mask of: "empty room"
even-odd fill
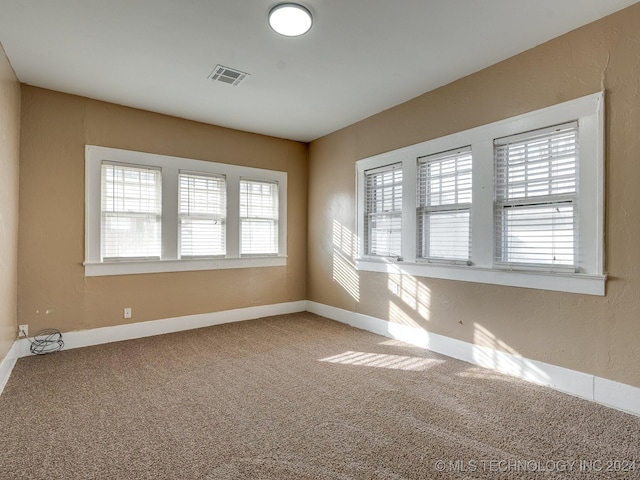
[[[636,0],[303,0],[299,2],[218,0],[0,0],[0,479],[523,479],[640,479],[640,5]]]

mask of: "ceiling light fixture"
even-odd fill
[[[275,6],[269,13],[269,25],[274,31],[282,35],[291,37],[302,35],[309,31],[312,25],[312,17],[311,13],[307,8],[295,3],[283,3]]]

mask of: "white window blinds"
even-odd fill
[[[127,166],[103,162],[101,169],[101,185],[102,193],[101,200],[102,221],[101,236],[101,256],[104,261],[123,259],[159,259],[161,252],[161,174],[159,169],[145,167]]]
[[[577,139],[578,129],[577,122],[495,140],[495,154],[496,208],[495,215],[496,239],[495,258],[496,264],[541,266],[549,268],[574,270],[577,262],[577,179],[578,157]]]
[[[401,256],[402,214],[402,165],[399,163],[365,172],[365,196],[364,243],[367,255],[376,256]]]
[[[179,172],[179,250],[181,258],[191,258],[221,256],[225,254],[226,234],[226,184],[224,176],[189,172]]]
[[[468,261],[470,257],[470,215],[472,200],[472,156],[470,147],[465,148],[419,158],[418,163],[418,204],[417,254],[418,258],[437,260]]]
[[[278,184],[274,182],[242,179],[240,183],[240,255],[276,255],[278,251]]]

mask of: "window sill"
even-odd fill
[[[287,266],[287,256],[266,256],[264,257],[221,258],[211,259],[158,260],[148,261],[98,262],[94,263],[84,262],[85,272],[86,277],[158,273],[189,271],[214,270]]]
[[[443,279],[545,290],[601,296],[605,296],[606,275],[596,275],[572,273],[549,273],[545,272],[500,270],[473,266],[420,264],[373,259],[361,259],[356,261],[357,270]]]

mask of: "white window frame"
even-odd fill
[[[577,140],[579,128],[576,121],[569,123],[501,139],[494,141],[495,153],[496,182],[495,221],[496,236],[494,264],[496,268],[517,269],[536,269],[571,272],[579,260],[579,230],[577,226],[577,215],[579,211],[578,173],[580,161]],[[517,246],[517,241],[509,242],[510,238],[507,234],[509,222],[507,218],[509,213],[526,211],[551,209],[559,213],[560,208],[571,208],[571,216],[562,216],[562,222],[557,215],[554,220],[564,227],[563,234],[571,230],[571,240],[564,243],[559,242],[553,245],[559,249],[554,255],[570,245],[573,259],[572,263],[548,261],[542,260],[539,255],[536,261],[529,259],[525,261],[505,258],[511,250],[516,258],[519,254],[532,255],[532,250],[526,250],[523,246],[527,241],[522,242]],[[574,159],[570,174],[574,184],[571,190],[559,193],[555,191],[558,187],[555,183],[559,181],[551,165],[554,161],[553,152],[548,151],[532,165],[528,153],[524,153],[524,145],[539,144],[543,139],[548,147],[548,141],[558,137],[559,130],[575,132],[575,150],[570,158]],[[498,151],[505,153],[514,142],[519,150],[518,159],[510,165],[506,158],[501,162]],[[519,178],[516,182],[519,192],[509,196],[509,182],[508,178],[510,169],[515,170]],[[529,213],[522,216],[516,213],[518,223],[526,219],[529,227],[535,214]],[[542,181],[547,192],[543,195],[535,190],[540,187]],[[540,170],[542,161],[545,166],[547,172]],[[546,222],[545,227],[551,226]]]
[[[367,256],[374,258],[397,258],[401,256],[401,252],[371,253],[373,244],[373,229],[371,225],[373,222],[372,218],[387,217],[399,217],[402,223],[402,211],[393,210],[386,212],[373,211],[373,205],[368,206],[366,200],[364,204],[365,212],[364,227],[367,231],[363,237],[363,245]],[[389,173],[394,177],[397,170],[402,174],[401,163],[395,165],[390,165],[366,171],[364,179],[366,184],[365,191],[365,196],[375,196],[375,192],[371,192],[367,189],[369,184],[368,179],[372,177]],[[385,186],[381,189],[391,188],[392,195],[391,204],[395,204],[395,197],[398,186],[395,182],[390,186]],[[400,189],[404,188],[401,180],[400,185]],[[402,203],[402,196],[399,195]],[[401,168],[395,168],[399,165]],[[401,203],[400,208],[403,208]],[[402,231],[402,224],[400,228]]]
[[[465,264],[470,261],[471,247],[471,212],[473,207],[471,198],[466,202],[461,202],[459,198],[460,192],[472,194],[471,184],[468,189],[459,188],[460,175],[457,168],[460,158],[469,157],[471,161],[469,175],[472,180],[472,152],[469,146],[453,150],[419,158],[418,157],[417,200],[417,251],[418,261],[436,263]],[[460,212],[467,212],[469,216],[468,223],[468,234],[467,238],[468,244],[467,255],[463,258],[454,258],[450,256],[441,256],[430,254],[424,255],[423,243],[430,241],[430,237],[425,239],[423,222],[428,218],[440,214],[455,214]],[[456,170],[454,174],[449,174],[455,184],[453,191],[447,191],[448,194],[453,194],[456,198],[455,202],[440,202],[436,205],[431,205],[429,199],[429,183],[430,179],[429,166],[436,163],[446,162],[453,160],[456,165]],[[453,241],[453,236],[448,238]]]
[[[157,168],[129,164],[125,165],[106,161],[101,164],[101,226],[107,224],[107,218],[143,219],[143,225],[150,226],[148,222],[149,218],[153,218],[151,224],[155,233],[152,240],[152,245],[157,254],[152,254],[149,243],[150,238],[144,234],[144,241],[138,246],[144,249],[139,251],[139,255],[130,255],[122,254],[121,248],[128,248],[121,242],[106,242],[109,235],[105,228],[101,232],[101,256],[104,261],[112,261],[123,259],[130,261],[141,260],[156,260],[160,258],[162,221],[162,188],[161,170]],[[137,171],[138,181],[143,173],[154,175],[153,190],[153,200],[154,206],[157,210],[143,210],[131,211],[126,206],[128,197],[133,200],[126,181],[126,171]],[[107,255],[105,243],[111,243],[112,249],[117,243],[119,255]],[[114,176],[111,190],[107,186],[105,175],[107,170],[111,170],[111,174]],[[142,183],[136,182],[132,185],[136,190],[140,202],[140,195],[144,189]],[[116,170],[120,170],[123,176],[119,182],[115,177]],[[139,205],[145,204],[149,207],[148,202],[152,198],[146,197]],[[111,203],[111,209],[107,208],[106,203]],[[109,197],[113,198],[112,202],[107,202]],[[132,186],[130,181],[128,186]]]
[[[85,145],[85,262],[85,276],[98,276],[223,269],[285,266],[287,262],[287,173],[278,171],[226,164],[91,145]],[[162,172],[162,252],[160,260],[101,261],[101,166],[103,161],[160,168]],[[179,258],[178,176],[181,171],[225,176],[227,183],[226,256],[213,258]],[[241,176],[278,183],[278,255],[241,257],[239,253],[239,210],[240,200],[239,185]]]
[[[243,221],[247,221],[247,223],[254,221],[266,221],[273,222],[275,226],[276,244],[278,240],[278,233],[277,229],[278,223],[278,217],[269,217],[245,216],[242,212],[242,198],[240,200],[241,207],[240,212],[240,256],[244,257],[267,256],[271,256],[278,253],[268,252],[257,253],[249,252],[243,252],[242,249]],[[276,204],[275,210],[277,210],[278,199],[276,197],[278,190],[278,186],[277,182],[267,181],[263,179],[247,178],[244,177],[240,179],[241,184],[243,181],[247,184],[268,184],[272,185],[275,184],[276,194],[272,196]],[[242,188],[240,188],[241,196],[242,196]],[[247,206],[247,210],[249,210],[249,206]]]
[[[226,225],[227,221],[226,217],[227,211],[226,207],[227,197],[227,185],[226,179],[223,175],[181,170],[178,173],[178,206],[179,210],[178,229],[178,240],[179,258],[183,259],[214,258],[223,257],[226,251]],[[215,214],[205,213],[181,212],[182,190],[181,177],[196,177],[203,179],[217,181],[223,185],[221,195],[221,214]],[[182,233],[185,226],[190,220],[206,220],[213,221],[222,225],[222,253],[194,255],[185,255],[183,252]],[[190,196],[188,201],[190,202],[191,198]]]
[[[402,254],[401,261],[367,257],[361,249],[356,260],[356,268],[360,270],[538,289],[603,296],[605,292],[606,278],[604,265],[604,92],[590,95],[507,119],[360,160],[356,162],[356,230],[359,238],[363,238],[364,186],[364,171],[400,162],[403,166],[403,179]],[[562,272],[498,268],[494,261],[494,140],[500,138],[571,122],[578,121],[578,139],[579,157],[578,180],[579,209],[578,214],[579,258],[576,272]],[[417,229],[417,158],[463,147],[471,144],[473,159],[473,182],[471,220],[471,252],[470,265],[443,265],[420,262],[416,257]]]

